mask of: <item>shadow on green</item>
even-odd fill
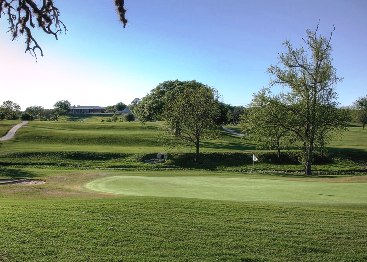
[[[12,179],[31,178],[35,177],[34,176],[31,172],[28,172],[20,169],[6,168],[0,168],[0,182],[1,180]]]

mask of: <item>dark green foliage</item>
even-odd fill
[[[54,109],[56,113],[58,116],[67,115],[70,111],[71,107],[71,103],[67,100],[59,100],[61,101],[57,101],[54,105]]]
[[[32,115],[29,114],[25,112],[23,114],[22,112],[20,119],[24,121],[28,121],[33,120],[33,119]]]
[[[4,101],[2,105],[0,107],[0,119],[14,120],[19,118],[21,111],[20,111],[21,109],[19,105],[9,100],[5,101]]]
[[[356,102],[355,100],[355,107],[357,110],[357,121],[362,124],[363,129],[364,129],[366,124],[367,124],[367,96],[359,98]]]
[[[135,117],[134,114],[130,113],[126,114],[124,116],[124,121],[129,122],[135,121]]]
[[[143,122],[162,120],[163,111],[166,101],[166,96],[168,92],[173,91],[180,88],[183,82],[176,80],[174,81],[166,81],[160,84],[155,88],[151,90],[149,94],[148,94],[140,101],[134,105],[133,111],[136,115],[139,120]]]
[[[115,109],[118,111],[120,111],[124,110],[127,106],[122,102],[119,102],[115,105]]]
[[[108,106],[105,108],[105,112],[108,113],[115,113],[123,111],[127,106],[122,102],[119,102],[115,105]]]

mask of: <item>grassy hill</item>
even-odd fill
[[[285,163],[271,162],[272,152],[255,152],[262,161],[252,166],[251,156],[255,149],[254,145],[224,133],[216,140],[204,141],[202,161],[199,165],[192,162],[192,149],[188,147],[171,148],[163,145],[161,123],[149,123],[143,126],[139,123],[113,123],[94,118],[81,121],[33,122],[22,128],[13,140],[0,144],[0,183],[10,179],[20,179],[24,183],[0,185],[0,261],[358,261],[366,261],[367,235],[367,178],[366,174],[367,131],[355,126],[330,144],[331,160],[315,164],[316,176],[311,178],[303,177],[300,165],[291,159],[285,159]],[[162,151],[169,151],[169,160],[162,164],[148,164],[143,161]],[[0,130],[9,128],[14,123],[0,122]]]
[[[34,121],[19,130],[16,139],[0,144],[0,163],[4,166],[48,168],[77,168],[142,169],[187,168],[241,172],[249,172],[254,170],[268,173],[281,172],[301,173],[303,168],[299,163],[297,153],[285,153],[279,162],[274,153],[266,151],[258,151],[253,143],[244,139],[231,136],[222,130],[217,139],[203,140],[201,149],[202,155],[200,163],[192,163],[194,148],[186,146],[173,146],[178,142],[167,139],[163,130],[161,122],[149,123],[143,125],[139,123],[111,122],[102,121],[101,116],[74,121],[42,122]],[[365,171],[367,155],[367,132],[358,127],[352,127],[341,136],[335,137],[328,149],[332,157],[316,159],[314,169],[318,174],[353,173]],[[154,158],[157,152],[169,152],[169,159],[166,163],[157,165],[145,164],[146,160]],[[251,159],[254,152],[260,160],[253,168]]]

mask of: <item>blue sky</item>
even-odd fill
[[[55,4],[61,9],[61,17],[68,29],[67,35],[60,35],[58,42],[49,35],[37,34],[38,43],[43,47],[45,57],[39,57],[37,64],[34,58],[24,52],[23,38],[11,43],[4,18],[0,23],[0,50],[2,57],[0,64],[0,101],[11,100],[21,105],[22,109],[32,105],[41,105],[49,109],[57,100],[66,99],[76,105],[111,105],[121,101],[128,104],[136,97],[142,97],[161,82],[168,80],[197,80],[218,89],[224,102],[234,105],[247,105],[251,100],[253,94],[269,84],[270,77],[267,72],[269,65],[277,63],[278,53],[284,51],[282,44],[285,40],[289,40],[296,46],[300,45],[307,29],[315,29],[320,20],[320,34],[329,35],[334,24],[336,28],[332,42],[334,63],[338,76],[345,78],[337,87],[340,105],[351,105],[358,97],[366,95],[367,62],[367,0],[229,0],[225,1],[211,0],[125,0],[129,25],[124,29],[119,23],[112,0],[85,0],[81,1],[55,0]]]

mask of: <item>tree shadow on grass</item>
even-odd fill
[[[340,159],[344,159],[355,162],[355,163],[367,165],[367,150],[350,148],[328,148],[328,150],[330,154],[334,159],[338,158]]]
[[[20,169],[6,168],[0,168],[0,182],[1,180],[18,179],[33,178],[34,176],[35,175],[30,172],[28,172]]]
[[[184,154],[174,154],[169,155],[169,159],[166,163],[180,168],[197,169],[202,169],[215,170],[221,167],[238,167],[252,164],[252,155],[244,153],[201,153],[198,163],[194,161],[195,155],[194,153],[188,153]]]
[[[249,150],[256,150],[256,146],[254,145],[242,143],[236,142],[238,141],[232,142],[227,141],[219,143],[214,141],[212,142],[208,141],[204,141],[203,143],[202,141],[202,148],[210,149],[225,150],[231,151],[234,150],[240,150],[244,151]]]

